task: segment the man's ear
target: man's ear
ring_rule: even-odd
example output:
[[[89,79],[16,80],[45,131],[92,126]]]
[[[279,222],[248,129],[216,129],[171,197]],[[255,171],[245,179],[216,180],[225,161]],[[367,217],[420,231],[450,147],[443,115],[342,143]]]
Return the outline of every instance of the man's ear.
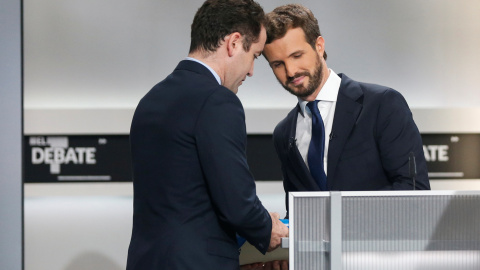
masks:
[[[225,40],[227,47],[228,56],[231,57],[235,54],[238,50],[243,48],[243,40],[242,35],[238,32],[234,32],[226,37]]]
[[[318,36],[320,37],[317,37],[316,44],[316,48],[317,52],[320,56],[324,56],[323,55],[325,49],[324,45],[325,47],[325,42],[323,37],[322,36]]]

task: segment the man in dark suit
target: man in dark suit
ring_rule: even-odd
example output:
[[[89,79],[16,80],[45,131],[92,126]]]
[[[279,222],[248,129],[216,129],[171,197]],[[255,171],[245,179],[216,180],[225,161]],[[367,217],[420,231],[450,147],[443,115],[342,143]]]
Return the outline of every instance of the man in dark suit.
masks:
[[[151,89],[140,101],[133,117],[130,136],[134,175],[134,211],[132,237],[128,252],[127,269],[163,269],[239,269],[239,255],[236,239],[236,234],[245,238],[263,254],[279,246],[282,238],[288,236],[288,228],[278,220],[278,214],[269,214],[256,195],[255,183],[248,167],[245,153],[246,143],[246,134],[244,110],[236,94],[243,80],[253,74],[254,61],[262,52],[266,38],[263,9],[254,0],[208,0],[198,10],[192,24],[190,55],[181,62],[170,75]]]
[[[428,175],[422,145],[422,140],[406,101],[399,92],[387,87],[354,81],[342,73],[338,75],[326,65],[325,44],[316,19],[310,10],[300,5],[293,4],[279,7],[267,15],[267,40],[264,51],[264,55],[281,85],[292,94],[298,97],[298,104],[276,127],[273,134],[275,147],[282,165],[285,191],[328,191],[397,190],[430,189]],[[417,175],[415,185],[409,169],[409,161],[416,160]]]

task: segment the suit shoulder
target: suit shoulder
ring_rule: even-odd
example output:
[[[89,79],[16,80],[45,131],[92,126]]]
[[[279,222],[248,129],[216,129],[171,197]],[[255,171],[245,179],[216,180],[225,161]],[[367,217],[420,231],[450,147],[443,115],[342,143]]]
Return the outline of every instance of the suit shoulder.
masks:
[[[227,88],[220,85],[216,85],[208,94],[203,101],[201,108],[202,113],[205,109],[209,110],[215,110],[217,114],[223,114],[224,116],[228,115],[237,114],[241,115],[241,117],[244,121],[245,115],[243,106],[237,95]]]
[[[397,102],[406,103],[405,99],[402,94],[398,91],[392,88],[376,84],[368,83],[361,83],[362,88],[364,92],[367,97],[369,96],[374,97],[383,103],[393,102]]]
[[[400,94],[399,93],[399,92],[389,87],[378,84],[366,82],[357,81],[350,78],[344,74],[340,73],[339,76],[340,76],[342,80],[341,84],[341,88],[348,89],[356,88],[360,88],[364,94],[375,95],[381,95],[385,93],[386,92],[392,92]]]
[[[358,84],[361,88],[363,93],[363,104],[371,109],[377,110],[383,115],[391,115],[397,113],[406,113],[406,115],[410,115],[411,113],[410,109],[406,100],[400,92],[392,88],[385,86],[377,84],[370,83],[358,82]]]
[[[377,84],[357,81],[351,79],[345,75],[341,74],[342,81],[340,95],[347,97],[347,101],[351,99],[361,103],[368,108],[374,110],[390,111],[394,112],[395,111],[408,109],[408,105],[405,99],[401,93],[393,88]]]
[[[234,93],[223,86],[219,85],[217,81],[204,74],[195,72],[190,70],[181,69],[177,69],[170,74],[163,80],[158,83],[145,95],[143,99],[161,99],[165,101],[171,100],[173,101],[177,99],[190,100],[196,103],[201,102],[206,99],[208,99],[212,96],[219,98],[231,99],[239,101],[239,100]]]
[[[363,92],[364,98],[378,100],[379,102],[398,101],[403,101],[405,100],[402,94],[398,91],[390,87],[372,83],[363,82],[359,82],[355,81],[357,85],[361,88],[362,92]]]
[[[389,87],[373,83],[363,82],[357,82],[359,86],[360,86],[364,93],[374,95],[381,95],[389,91],[393,91],[397,92],[397,91]]]
[[[217,85],[201,100],[198,101],[202,104],[199,104],[198,119],[202,119],[206,121],[201,121],[201,123],[209,123],[214,118],[218,120],[221,119],[225,119],[226,122],[224,126],[226,127],[234,124],[245,123],[245,115],[244,111],[243,106],[239,98],[230,90],[221,85]]]
[[[201,113],[206,107],[214,109],[220,107],[210,105],[220,105],[224,103],[230,104],[230,108],[243,108],[238,98],[233,92],[222,86],[207,76],[186,70],[176,70],[153,87],[139,102],[135,110],[134,117],[134,121],[148,122],[154,116],[159,119],[167,119],[167,115],[175,114],[177,119],[183,117],[186,119],[193,119]],[[232,110],[224,110],[219,113],[228,113]]]

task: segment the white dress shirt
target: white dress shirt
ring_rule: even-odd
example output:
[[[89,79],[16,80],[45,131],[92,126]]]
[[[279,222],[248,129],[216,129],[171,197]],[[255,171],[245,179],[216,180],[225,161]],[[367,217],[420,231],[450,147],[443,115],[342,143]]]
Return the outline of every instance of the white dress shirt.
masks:
[[[317,96],[315,100],[319,100],[318,106],[325,128],[325,134],[324,169],[327,175],[327,164],[328,158],[329,140],[332,129],[337,98],[341,81],[341,79],[333,70],[329,69],[330,72],[329,77]],[[307,156],[312,134],[312,115],[309,108],[306,106],[308,102],[298,97],[301,112],[298,114],[295,139],[296,137],[296,144],[303,159],[308,169]]]

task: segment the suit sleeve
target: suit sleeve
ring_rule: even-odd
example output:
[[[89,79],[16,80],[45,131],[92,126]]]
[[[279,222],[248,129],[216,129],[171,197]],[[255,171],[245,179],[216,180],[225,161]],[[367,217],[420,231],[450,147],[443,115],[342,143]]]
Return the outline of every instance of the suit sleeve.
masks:
[[[413,185],[412,180],[409,174],[409,166],[408,157],[410,152],[414,152],[417,168],[416,189],[430,189],[426,164],[421,136],[417,127],[413,119],[412,114],[403,96],[395,90],[389,89],[383,93],[382,99],[379,108],[377,123],[377,140],[383,166],[391,183],[391,186],[387,186],[383,189],[404,190],[408,190],[413,189]]]
[[[217,211],[218,218],[223,222],[228,224],[240,235],[244,237],[261,252],[265,253],[269,247],[272,225],[269,213],[263,206],[256,194],[255,182],[249,170],[246,157],[246,131],[243,107],[236,95],[224,88],[219,88],[209,97],[203,106],[195,127],[195,136],[200,161],[214,207]]]

